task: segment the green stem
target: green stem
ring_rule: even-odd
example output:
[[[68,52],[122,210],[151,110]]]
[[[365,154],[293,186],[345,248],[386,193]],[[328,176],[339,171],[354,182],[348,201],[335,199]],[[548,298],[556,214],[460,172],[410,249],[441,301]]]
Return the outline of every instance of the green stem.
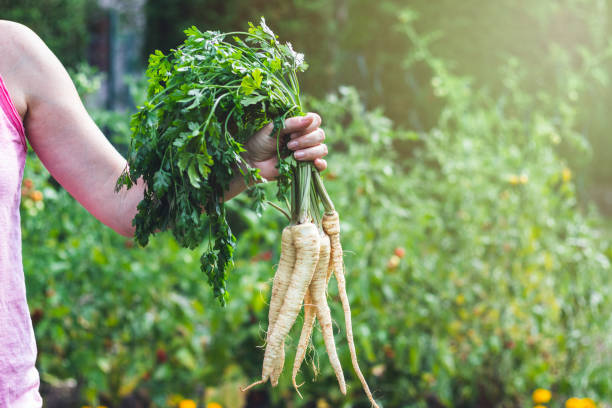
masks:
[[[335,212],[335,208],[331,199],[325,188],[323,181],[319,172],[313,166],[312,171],[312,175],[314,188],[324,207],[326,213],[330,214]]]
[[[298,216],[298,207],[297,203],[299,202],[298,194],[297,189],[298,191],[298,183],[297,170],[296,166],[292,166],[293,168],[291,172],[291,192],[290,190],[291,196],[291,207],[290,205],[291,213],[291,225],[297,224]]]
[[[202,132],[206,131],[209,125],[211,119],[215,112],[218,105],[223,98],[230,95],[229,93],[226,93],[217,98],[204,124]]]
[[[280,212],[291,222],[291,218],[289,214],[282,208],[274,203],[270,201],[266,201],[266,203],[270,205],[274,208]]]
[[[320,203],[321,201],[319,195],[318,195],[315,187],[313,186],[310,190],[310,213],[313,218],[313,222],[320,230],[322,227],[322,219],[320,211]]]
[[[296,189],[298,202],[296,203],[298,207],[297,212],[297,223],[301,224],[311,221],[310,211],[310,198],[311,180],[310,163],[304,162],[298,162],[296,170],[297,176],[297,184]]]

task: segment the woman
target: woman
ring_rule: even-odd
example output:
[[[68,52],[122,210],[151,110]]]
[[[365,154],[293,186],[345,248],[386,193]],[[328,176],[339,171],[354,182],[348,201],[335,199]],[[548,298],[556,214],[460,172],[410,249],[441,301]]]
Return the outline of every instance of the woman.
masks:
[[[26,138],[38,156],[55,179],[95,217],[120,234],[130,236],[135,231],[131,223],[143,194],[143,182],[129,190],[114,193],[115,182],[125,166],[125,161],[107,140],[87,113],[64,67],[36,34],[22,25],[0,19],[0,408],[41,407],[42,403],[38,390],[39,377],[35,367],[36,349],[33,330],[27,304],[21,256],[21,239],[19,214],[20,190],[26,154]],[[310,113],[306,116],[287,119],[282,133],[292,135],[288,147],[294,151],[295,159],[312,161],[319,170],[326,169],[326,162],[321,158],[327,154],[323,130],[319,128],[322,119],[316,114]],[[259,169],[263,178],[273,179],[277,176],[274,139],[268,137],[272,126],[267,126],[252,137],[247,145],[246,160]],[[247,188],[242,178],[236,178],[224,198],[229,199]]]

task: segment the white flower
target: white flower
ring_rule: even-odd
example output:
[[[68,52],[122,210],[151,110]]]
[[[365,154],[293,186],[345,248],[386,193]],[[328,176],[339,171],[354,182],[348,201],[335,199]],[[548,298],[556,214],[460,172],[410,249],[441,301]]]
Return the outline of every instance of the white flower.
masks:
[[[294,59],[294,63],[297,67],[301,66],[304,62],[304,58],[305,58],[303,53],[297,53],[297,52],[293,50],[291,42],[287,42],[286,44]]]
[[[277,38],[276,37],[273,31],[267,26],[265,22],[265,18],[262,16],[261,18],[260,25],[262,28],[262,30],[273,38]]]

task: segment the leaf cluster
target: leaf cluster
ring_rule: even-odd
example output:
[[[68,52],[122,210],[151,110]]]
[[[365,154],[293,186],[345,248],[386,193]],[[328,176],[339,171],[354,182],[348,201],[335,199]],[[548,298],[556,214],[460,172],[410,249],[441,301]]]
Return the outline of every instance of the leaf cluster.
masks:
[[[208,246],[201,258],[201,264],[216,295],[223,304],[227,297],[225,283],[229,271],[233,265],[232,259],[236,240],[228,224],[223,200],[232,180],[243,177],[247,185],[262,181],[259,171],[250,165],[245,146],[251,135],[273,120],[275,125],[272,137],[278,137],[285,116],[302,114],[296,73],[307,68],[303,55],[294,51],[289,43],[281,44],[262,18],[258,26],[249,23],[248,32],[221,33],[216,31],[203,32],[194,27],[184,30],[187,37],[184,43],[166,55],[158,50],[149,57],[147,100],[131,120],[132,136],[127,166],[117,183],[117,188],[131,188],[140,178],[145,184],[144,199],[138,204],[138,212],[133,221],[136,239],[143,246],[147,244],[150,236],[158,231],[171,230],[181,246],[193,249],[207,240]],[[280,179],[279,196],[286,196],[292,168],[283,157],[280,140],[278,145]],[[252,195],[256,205],[263,206],[264,197],[261,191]]]

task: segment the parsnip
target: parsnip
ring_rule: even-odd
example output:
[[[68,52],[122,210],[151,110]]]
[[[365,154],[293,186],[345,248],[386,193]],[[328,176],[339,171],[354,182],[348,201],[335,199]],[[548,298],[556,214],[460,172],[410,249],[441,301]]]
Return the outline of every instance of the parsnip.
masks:
[[[254,383],[243,389],[245,391],[256,385],[266,382],[273,373],[277,360],[281,353],[281,345],[292,327],[301,308],[303,300],[318,263],[320,240],[317,228],[312,222],[291,226],[293,242],[296,252],[295,263],[291,281],[286,293],[280,312],[271,330],[265,352],[261,380]]]
[[[335,373],[342,393],[346,395],[346,385],[341,365],[337,353],[334,340],[333,329],[333,325],[330,308],[327,303],[327,268],[330,258],[330,239],[327,235],[323,234],[321,238],[321,247],[318,267],[312,280],[310,287],[312,299],[316,307],[316,316],[320,323],[327,353],[332,367]]]
[[[268,343],[272,329],[277,319],[290,282],[295,264],[295,248],[293,243],[291,226],[283,229],[281,241],[281,254],[277,270],[273,282],[268,318],[268,330],[266,338],[266,343]],[[277,359],[270,379],[273,386],[278,385],[278,379],[283,369],[285,353],[284,352],[284,338],[282,341],[280,354]]]
[[[368,385],[359,367],[354,344],[350,306],[346,289],[346,282],[344,272],[343,253],[340,241],[340,225],[338,213],[334,212],[325,214],[322,221],[323,229],[330,239],[333,267],[338,286],[339,293],[344,313],[347,339],[353,367],[372,406],[379,408],[371,393]]]

